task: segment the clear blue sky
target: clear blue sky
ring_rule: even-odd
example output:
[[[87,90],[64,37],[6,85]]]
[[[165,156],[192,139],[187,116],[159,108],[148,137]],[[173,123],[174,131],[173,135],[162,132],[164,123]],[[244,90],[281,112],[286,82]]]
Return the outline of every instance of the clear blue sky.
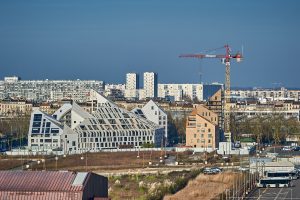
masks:
[[[203,68],[203,82],[224,81],[224,67],[219,60],[210,60],[182,59],[177,56],[182,53],[196,53],[206,49],[220,47],[227,43],[232,46],[233,51],[240,50],[243,44],[245,59],[241,64],[232,63],[232,86],[258,86],[271,87],[280,82],[286,87],[300,87],[300,56],[300,1],[292,0],[253,0],[249,1],[235,0],[230,1],[214,0],[177,1],[173,0],[99,0],[95,1],[57,0],[30,0],[24,1],[0,0],[0,77],[11,75],[17,75],[25,79],[96,79],[108,82],[124,82],[126,72],[156,71],[159,75],[159,82],[168,83],[172,82],[181,83],[191,82],[195,83],[199,81],[199,65]]]

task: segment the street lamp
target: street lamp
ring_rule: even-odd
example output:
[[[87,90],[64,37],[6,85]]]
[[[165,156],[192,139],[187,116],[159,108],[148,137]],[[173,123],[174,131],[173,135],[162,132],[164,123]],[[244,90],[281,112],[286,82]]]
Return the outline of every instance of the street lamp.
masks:
[[[56,165],[56,172],[57,170],[57,166],[58,156],[55,157]]]

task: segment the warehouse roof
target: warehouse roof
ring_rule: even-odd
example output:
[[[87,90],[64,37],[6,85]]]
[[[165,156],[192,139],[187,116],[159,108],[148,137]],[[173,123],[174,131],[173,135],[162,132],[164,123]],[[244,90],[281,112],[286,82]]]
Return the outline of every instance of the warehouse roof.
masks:
[[[90,174],[91,173],[77,172],[79,173],[64,171],[0,171],[0,191],[23,191],[30,192],[30,191],[34,192],[38,191],[42,192],[51,191],[56,191],[73,192],[82,191],[87,180]]]

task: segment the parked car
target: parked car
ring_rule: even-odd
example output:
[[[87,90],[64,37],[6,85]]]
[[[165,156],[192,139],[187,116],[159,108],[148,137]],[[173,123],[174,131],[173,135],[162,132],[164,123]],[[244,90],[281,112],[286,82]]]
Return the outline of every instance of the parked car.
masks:
[[[219,173],[223,171],[223,169],[215,166],[216,167],[213,167],[210,169]]]
[[[249,168],[241,167],[239,167],[238,170],[241,171],[246,172],[244,171],[249,171]]]
[[[285,151],[291,151],[293,149],[289,146],[285,146],[280,150]]]
[[[300,146],[296,146],[291,149],[294,151],[300,151]]]
[[[212,167],[214,168],[204,168],[203,173],[206,174],[217,174],[221,172],[222,170],[221,169],[217,167]]]

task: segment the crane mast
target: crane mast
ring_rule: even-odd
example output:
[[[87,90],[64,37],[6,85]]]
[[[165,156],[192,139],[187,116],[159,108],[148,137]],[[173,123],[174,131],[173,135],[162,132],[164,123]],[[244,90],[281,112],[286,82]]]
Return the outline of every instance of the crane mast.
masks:
[[[224,48],[226,49],[226,53],[225,55],[205,54],[183,54],[178,57],[195,58],[201,59],[206,58],[217,58],[222,59],[222,62],[225,63],[225,92],[224,111],[224,135],[227,142],[231,142],[231,138],[230,123],[230,99],[231,101],[230,95],[231,97],[230,88],[230,64],[231,58],[235,58],[237,62],[240,62],[242,58],[242,55],[238,53],[234,55],[231,55],[230,49],[229,45],[224,45],[223,49]]]

